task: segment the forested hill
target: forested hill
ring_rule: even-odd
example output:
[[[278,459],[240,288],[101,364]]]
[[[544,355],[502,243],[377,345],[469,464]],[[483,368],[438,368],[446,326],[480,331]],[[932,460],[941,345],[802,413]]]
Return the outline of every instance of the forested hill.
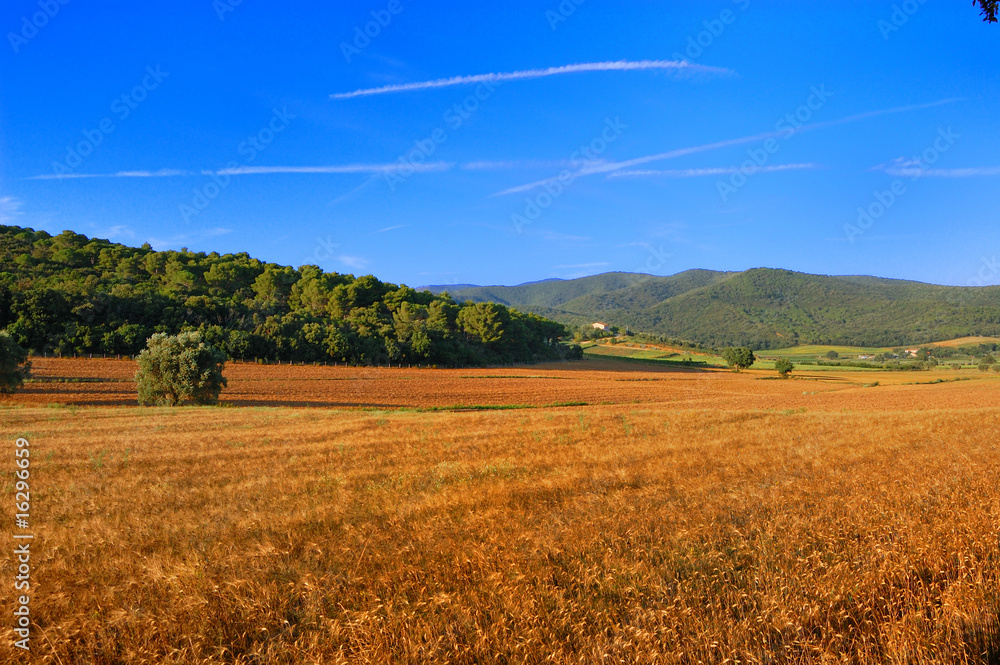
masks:
[[[825,276],[762,268],[739,272],[692,270],[665,277],[624,273],[610,273],[574,280],[550,280],[511,287],[426,287],[432,291],[449,289],[453,298],[501,302],[575,326],[587,326],[596,321],[712,346],[748,345],[758,349],[778,348],[801,344],[835,344],[865,346],[891,346],[923,343],[972,335],[1000,336],[1000,287],[947,287],[908,281],[855,276]]]
[[[6,329],[22,347],[39,352],[137,354],[152,333],[197,330],[232,358],[351,362],[360,364],[419,363],[455,366],[540,361],[578,355],[579,348],[558,343],[567,331],[561,324],[495,304],[458,304],[449,297],[382,282],[373,277],[326,273],[314,265],[295,268],[259,261],[244,253],[223,255],[179,251],[154,252],[148,245],[135,248],[66,231],[56,236],[26,228],[0,225],[0,329]]]

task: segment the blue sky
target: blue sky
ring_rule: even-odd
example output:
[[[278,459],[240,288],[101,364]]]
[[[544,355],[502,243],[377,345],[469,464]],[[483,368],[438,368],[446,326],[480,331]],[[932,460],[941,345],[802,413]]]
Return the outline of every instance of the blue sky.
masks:
[[[134,245],[226,252],[243,252],[278,263],[307,264],[414,285],[459,283],[504,284],[617,270],[670,274],[691,268],[734,270],[765,266],[828,274],[871,274],[949,284],[999,284],[1000,109],[999,26],[984,24],[969,2],[799,2],[744,0],[711,2],[513,1],[491,7],[406,0],[340,3],[209,0],[146,3],[10,0],[0,13],[0,222],[60,232],[63,228]]]

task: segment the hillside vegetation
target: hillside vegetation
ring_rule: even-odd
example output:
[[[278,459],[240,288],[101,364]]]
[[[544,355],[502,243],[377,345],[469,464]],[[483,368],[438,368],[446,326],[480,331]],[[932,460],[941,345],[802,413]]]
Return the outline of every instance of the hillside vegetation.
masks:
[[[380,281],[373,277],[328,273],[313,265],[296,268],[263,262],[244,253],[223,255],[180,251],[155,252],[147,245],[135,248],[66,231],[57,236],[27,228],[0,225],[0,329],[6,329],[22,347],[36,352],[137,354],[151,334],[196,330],[232,358],[347,362],[359,364],[396,363],[472,365],[549,360],[577,354],[579,349],[557,343],[566,333],[564,325],[492,303],[457,303],[448,297]]]
[[[526,309],[576,327],[599,320],[615,326],[686,340],[714,347],[745,345],[758,349],[780,348],[800,344],[827,344],[866,347],[886,347],[923,343],[966,336],[1000,336],[1000,287],[947,287],[908,281],[856,276],[824,276],[761,268],[736,273],[693,270],[666,277],[613,272],[577,280],[551,280],[513,287],[469,287],[450,290],[451,297],[479,302],[492,301]],[[428,287],[439,292],[446,287]]]

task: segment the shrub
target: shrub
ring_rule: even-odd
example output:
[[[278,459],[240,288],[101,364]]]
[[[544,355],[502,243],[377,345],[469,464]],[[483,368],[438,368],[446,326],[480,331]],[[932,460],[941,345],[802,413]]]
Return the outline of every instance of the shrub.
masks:
[[[839,358],[839,354],[836,350],[831,350],[826,353],[826,358],[833,360]]]
[[[139,368],[135,376],[138,389],[139,403],[143,405],[166,405],[171,406],[187,403],[204,405],[216,403],[220,392],[227,384],[222,372],[226,355],[203,341],[199,333],[189,332],[174,336],[158,333],[149,338],[146,349],[141,352],[138,359]]]
[[[751,349],[747,347],[737,347],[723,349],[722,356],[729,366],[734,368],[738,372],[742,370],[751,367],[756,360],[756,357]]]
[[[0,393],[8,394],[13,392],[23,384],[24,379],[28,378],[30,371],[31,363],[27,362],[28,352],[20,347],[8,333],[0,330]]]
[[[788,378],[788,375],[793,371],[794,367],[792,362],[785,358],[780,358],[775,361],[775,368],[782,378]]]

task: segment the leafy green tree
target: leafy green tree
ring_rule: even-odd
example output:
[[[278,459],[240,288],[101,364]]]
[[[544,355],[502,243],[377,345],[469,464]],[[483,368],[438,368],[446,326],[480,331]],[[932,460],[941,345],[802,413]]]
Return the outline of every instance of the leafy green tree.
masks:
[[[746,347],[731,347],[723,350],[722,356],[729,366],[733,368],[738,372],[744,369],[750,368],[756,360],[756,356],[750,348]]]
[[[188,332],[173,336],[159,333],[152,336],[147,343],[147,348],[140,353],[138,360],[139,369],[135,376],[138,389],[138,398],[141,405],[163,405],[172,406],[188,403],[203,405],[216,403],[220,392],[228,384],[222,373],[226,354],[204,342],[198,332]]]
[[[484,344],[491,344],[499,341],[503,338],[505,325],[509,322],[508,310],[503,306],[493,303],[479,303],[464,307],[459,311],[458,321],[463,331],[472,338],[477,340]]]
[[[782,378],[788,378],[788,375],[794,370],[794,364],[786,358],[779,358],[775,363],[775,368],[781,377]]]
[[[825,354],[826,358],[833,360],[837,359],[840,357],[838,352],[834,350],[830,350]]]
[[[8,333],[0,331],[0,393],[8,394],[13,392],[23,384],[24,379],[28,378],[30,371],[31,363],[27,362],[28,352],[20,347]]]

